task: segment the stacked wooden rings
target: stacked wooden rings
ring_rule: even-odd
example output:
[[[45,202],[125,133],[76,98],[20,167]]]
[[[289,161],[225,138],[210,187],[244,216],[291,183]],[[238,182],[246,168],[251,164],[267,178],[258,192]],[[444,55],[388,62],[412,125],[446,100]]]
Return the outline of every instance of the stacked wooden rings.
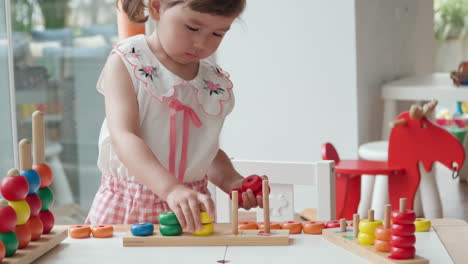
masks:
[[[154,227],[152,223],[148,222],[140,222],[132,224],[130,229],[131,233],[135,236],[147,236],[152,235],[154,231]]]
[[[415,228],[415,223],[416,217],[414,211],[408,210],[402,212],[394,210],[391,215],[392,222],[391,229],[391,234],[392,232],[390,243],[391,243],[390,258],[395,259],[407,259],[414,258],[415,254],[415,249],[414,245],[416,241],[415,234],[414,236]]]
[[[201,212],[200,214],[202,225],[202,229],[200,230],[195,230],[193,233],[193,235],[198,236],[208,236],[212,234],[214,230],[214,225],[213,223],[214,219],[209,216],[207,212]]]
[[[166,236],[176,236],[181,235],[183,231],[181,226],[174,212],[170,211],[166,211],[168,212],[164,212],[159,215],[159,224],[160,222],[159,229],[161,235]]]

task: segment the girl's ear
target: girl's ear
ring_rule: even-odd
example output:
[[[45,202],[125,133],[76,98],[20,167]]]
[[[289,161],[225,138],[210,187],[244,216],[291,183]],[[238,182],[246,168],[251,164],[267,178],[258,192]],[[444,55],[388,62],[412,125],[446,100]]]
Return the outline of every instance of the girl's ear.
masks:
[[[149,13],[150,15],[153,19],[158,21],[160,19],[161,5],[161,0],[149,0],[148,3],[148,7]]]

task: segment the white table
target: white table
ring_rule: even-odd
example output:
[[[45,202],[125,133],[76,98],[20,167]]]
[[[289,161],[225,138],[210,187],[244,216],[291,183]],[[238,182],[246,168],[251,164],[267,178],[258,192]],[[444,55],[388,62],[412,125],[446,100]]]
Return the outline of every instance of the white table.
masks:
[[[292,240],[290,246],[268,247],[186,247],[122,247],[122,233],[115,233],[115,237],[108,239],[72,239],[68,238],[51,251],[37,260],[34,264],[60,264],[65,263],[69,264],[82,263],[93,264],[116,263],[160,263],[167,260],[171,264],[181,263],[202,264],[217,264],[219,260],[227,259],[232,264],[251,264],[271,263],[275,264],[294,263],[335,263],[358,264],[369,263],[364,259],[329,242],[319,235],[291,235]],[[429,259],[431,263],[441,263],[448,264],[452,262],[448,254],[433,231],[424,233],[416,233],[417,239],[417,254]]]
[[[382,140],[388,140],[390,129],[389,125],[396,117],[398,113],[397,102],[400,101],[428,101],[434,99],[444,101],[468,101],[468,87],[466,86],[455,87],[448,73],[434,73],[427,75],[421,75],[409,77],[387,83],[382,88],[382,98],[384,101],[384,112],[382,126]],[[465,166],[460,173],[460,180],[466,181],[468,178],[468,166]],[[468,150],[467,141],[465,139],[465,150]]]

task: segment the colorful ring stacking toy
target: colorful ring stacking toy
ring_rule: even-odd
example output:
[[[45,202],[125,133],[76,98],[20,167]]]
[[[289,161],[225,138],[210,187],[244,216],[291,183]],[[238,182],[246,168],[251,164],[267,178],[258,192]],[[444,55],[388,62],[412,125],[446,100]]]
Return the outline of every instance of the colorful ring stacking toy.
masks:
[[[322,234],[322,230],[325,228],[325,224],[323,222],[315,221],[307,221],[302,223],[303,227],[303,232],[306,234],[312,234],[310,235],[317,234]]]
[[[71,238],[78,239],[89,238],[91,233],[91,228],[87,225],[72,225],[74,226],[70,226],[68,230],[69,235]]]
[[[391,248],[390,240],[391,234],[391,229],[389,228],[385,228],[384,226],[380,226],[376,228],[375,232],[375,236],[374,247],[377,252],[389,252]]]
[[[298,221],[286,221],[281,224],[281,229],[289,229],[289,233],[292,234],[300,234],[302,231],[302,227],[303,229],[302,223]]]
[[[281,224],[277,222],[270,222],[270,230],[277,230],[281,229]],[[264,228],[264,222],[259,222],[257,225],[259,230],[263,230]]]
[[[214,230],[214,225],[211,223],[207,224],[203,224],[201,230],[195,230],[193,233],[193,235],[198,236],[208,236],[212,234]]]
[[[112,225],[98,225],[96,226],[92,226],[91,231],[93,237],[98,238],[108,238],[113,236],[113,233],[114,229]]]
[[[431,221],[427,219],[421,218],[416,218],[416,221],[414,222],[415,226],[415,231],[418,232],[426,232],[430,230],[431,226]]]
[[[378,226],[382,226],[383,224],[382,220],[375,220],[374,217],[374,211],[372,210],[368,210],[368,219],[361,220],[359,223],[359,229],[358,240],[360,245],[374,245],[375,239],[375,231]]]
[[[258,228],[258,226],[256,222],[248,221],[243,221],[238,223],[238,229],[241,230],[257,230]]]
[[[135,236],[147,236],[152,235],[154,231],[154,227],[152,223],[148,222],[140,222],[132,224],[130,229],[131,233]]]
[[[416,239],[414,235],[415,229],[415,224],[416,216],[414,212],[410,210],[406,210],[406,199],[402,198],[400,201],[400,211],[396,210],[392,212],[391,216],[393,223],[391,227],[391,233],[392,233],[390,242],[391,246],[390,254],[389,258],[394,259],[409,259],[414,258],[415,254],[415,248],[414,246]]]

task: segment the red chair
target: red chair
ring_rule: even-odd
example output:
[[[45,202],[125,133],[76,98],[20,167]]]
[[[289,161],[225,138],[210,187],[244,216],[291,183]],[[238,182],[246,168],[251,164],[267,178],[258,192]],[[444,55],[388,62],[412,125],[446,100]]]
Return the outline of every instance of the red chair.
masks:
[[[412,210],[414,198],[420,181],[420,175],[418,163],[422,162],[426,171],[430,171],[434,162],[438,161],[455,172],[460,170],[464,163],[465,155],[463,147],[455,137],[444,129],[430,122],[425,116],[428,112],[433,110],[437,102],[433,101],[422,108],[413,105],[410,112],[406,111],[398,116],[390,135],[388,162],[384,162],[364,160],[341,160],[334,146],[330,143],[326,143],[321,147],[322,160],[335,160],[336,184],[336,213],[337,219],[344,218],[351,220],[354,213],[356,213],[359,205],[361,184],[361,175],[389,175],[389,194],[390,202],[393,208],[398,208],[399,198],[408,198],[407,208]]]

